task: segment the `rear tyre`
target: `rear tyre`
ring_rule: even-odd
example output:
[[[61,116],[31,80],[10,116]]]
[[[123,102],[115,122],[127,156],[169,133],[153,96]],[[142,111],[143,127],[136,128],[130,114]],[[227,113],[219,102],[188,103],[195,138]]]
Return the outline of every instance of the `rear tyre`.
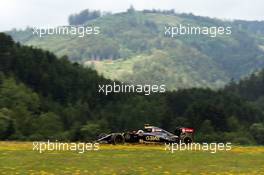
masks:
[[[114,134],[113,134],[111,138],[111,143],[115,145],[118,144],[124,144],[125,143],[125,139],[123,135],[118,133]]]
[[[193,142],[193,139],[191,137],[187,136],[182,139],[182,140],[185,144],[189,144]]]

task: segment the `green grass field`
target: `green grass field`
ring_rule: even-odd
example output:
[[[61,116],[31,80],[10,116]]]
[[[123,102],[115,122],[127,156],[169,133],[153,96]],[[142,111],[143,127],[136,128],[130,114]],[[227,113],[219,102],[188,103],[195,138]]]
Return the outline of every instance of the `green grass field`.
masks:
[[[233,147],[231,151],[227,152],[218,152],[214,154],[209,152],[197,151],[179,151],[172,153],[164,150],[164,145],[122,145],[118,146],[110,145],[100,145],[100,151],[95,151],[87,152],[80,154],[76,152],[66,151],[57,152],[53,151],[48,151],[41,154],[33,150],[32,142],[0,142],[0,174],[86,174],[114,174],[118,175],[145,174],[143,175],[152,174],[185,174],[244,174],[264,174],[264,147]]]

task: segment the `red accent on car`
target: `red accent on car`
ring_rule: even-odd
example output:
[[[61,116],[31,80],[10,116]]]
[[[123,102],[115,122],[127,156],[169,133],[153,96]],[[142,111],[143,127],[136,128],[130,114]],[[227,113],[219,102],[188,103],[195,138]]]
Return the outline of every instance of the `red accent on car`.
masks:
[[[184,132],[193,133],[194,131],[194,129],[192,128],[182,128],[182,132]]]

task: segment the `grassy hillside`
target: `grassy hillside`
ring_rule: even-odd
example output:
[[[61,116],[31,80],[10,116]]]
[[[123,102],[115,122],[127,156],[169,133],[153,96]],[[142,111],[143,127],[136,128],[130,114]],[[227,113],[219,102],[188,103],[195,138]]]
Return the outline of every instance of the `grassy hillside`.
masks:
[[[13,31],[7,32],[13,36],[15,40],[27,45],[31,45],[52,51],[59,56],[68,55],[70,60],[79,62],[87,65],[91,65],[101,73],[110,78],[135,83],[166,84],[169,89],[174,89],[196,87],[209,87],[214,88],[221,87],[231,79],[233,78],[237,80],[260,68],[264,67],[263,40],[263,34],[258,32],[260,27],[254,30],[248,30],[235,22],[225,21],[185,14],[165,13],[154,11],[132,11],[123,13],[105,15],[87,22],[86,25],[100,26],[101,30],[101,34],[81,38],[73,36],[60,36],[56,35],[40,38],[36,36],[32,36],[32,32],[30,28],[24,31]],[[232,36],[219,36],[214,38],[196,35],[171,38],[164,36],[164,27],[170,25],[174,26],[178,24],[197,26],[232,26]]]

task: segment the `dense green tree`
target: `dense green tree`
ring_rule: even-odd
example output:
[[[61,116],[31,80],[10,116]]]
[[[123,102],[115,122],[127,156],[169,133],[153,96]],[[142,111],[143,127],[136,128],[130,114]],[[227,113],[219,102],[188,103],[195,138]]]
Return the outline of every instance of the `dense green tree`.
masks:
[[[10,111],[8,109],[4,108],[3,108],[1,109],[0,110],[0,139],[3,140],[8,139],[11,135],[15,133],[14,120],[13,121],[10,115]]]
[[[108,128],[106,127],[108,127],[106,122],[102,120],[98,120],[100,121],[92,122],[94,121],[88,121],[85,125],[84,124],[80,130],[81,135],[84,140],[88,141],[92,141],[100,135],[100,134],[105,133],[105,134],[109,132]]]
[[[264,144],[264,127],[263,123],[255,123],[251,125],[250,128],[250,132],[251,134],[255,139],[258,144]]]
[[[86,10],[83,10],[79,13],[78,14],[74,14],[70,15],[68,21],[70,25],[81,25],[86,23],[87,21],[95,19],[101,16],[101,12],[99,11],[91,11],[88,9],[84,9]]]
[[[35,123],[36,127],[37,127],[35,132],[33,133],[36,133],[42,136],[47,139],[51,139],[58,134],[63,131],[63,126],[62,122],[61,122],[59,117],[55,114],[51,112],[47,112],[49,113],[44,113],[40,115]]]

